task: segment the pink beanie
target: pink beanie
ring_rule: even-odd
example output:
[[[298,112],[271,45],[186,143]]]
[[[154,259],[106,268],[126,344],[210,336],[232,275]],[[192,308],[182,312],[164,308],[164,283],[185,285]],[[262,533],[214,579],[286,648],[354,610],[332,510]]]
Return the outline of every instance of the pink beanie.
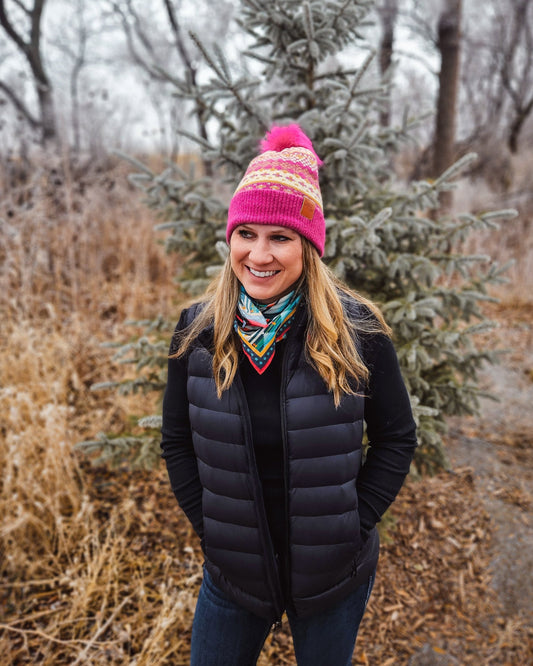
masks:
[[[325,241],[325,223],[323,214],[322,201],[318,178],[318,168],[322,163],[314,151],[311,141],[296,123],[285,127],[274,126],[261,143],[262,152],[251,161],[230,202],[226,235],[228,244],[232,233],[238,225],[247,223],[279,225],[290,228],[306,238],[317,248],[319,255],[323,256]]]

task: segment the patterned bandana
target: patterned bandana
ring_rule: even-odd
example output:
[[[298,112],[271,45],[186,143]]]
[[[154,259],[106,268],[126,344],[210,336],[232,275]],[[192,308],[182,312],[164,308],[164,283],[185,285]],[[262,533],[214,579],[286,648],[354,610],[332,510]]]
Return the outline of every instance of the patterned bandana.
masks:
[[[237,313],[235,318],[234,327],[241,340],[244,352],[257,372],[261,374],[267,369],[274,356],[276,343],[285,337],[289,329],[301,298],[301,293],[293,291],[278,300],[268,304],[261,304],[255,303],[241,285]]]

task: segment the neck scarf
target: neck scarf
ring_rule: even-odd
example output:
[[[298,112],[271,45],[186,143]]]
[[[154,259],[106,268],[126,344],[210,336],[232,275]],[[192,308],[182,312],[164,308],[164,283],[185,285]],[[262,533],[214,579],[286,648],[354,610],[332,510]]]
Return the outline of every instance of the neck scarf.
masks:
[[[274,302],[267,304],[260,304],[253,301],[241,285],[237,311],[234,324],[234,328],[241,340],[244,352],[257,372],[261,374],[265,371],[273,359],[275,351],[275,344],[286,336],[301,298],[301,293],[292,291]]]

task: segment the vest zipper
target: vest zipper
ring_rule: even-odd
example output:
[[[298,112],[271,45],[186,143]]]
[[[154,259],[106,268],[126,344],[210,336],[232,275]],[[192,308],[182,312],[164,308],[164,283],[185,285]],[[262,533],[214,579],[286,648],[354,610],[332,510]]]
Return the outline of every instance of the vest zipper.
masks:
[[[289,472],[288,451],[286,410],[285,406],[286,398],[286,385],[288,374],[289,344],[289,338],[286,342],[282,364],[280,400],[280,407],[282,434],[283,460],[284,505],[285,525],[285,551],[286,555],[284,565],[284,577],[287,585],[288,601],[292,600],[291,572],[290,535],[289,498]]]
[[[271,626],[270,631],[270,633],[274,633],[282,627],[282,621],[281,619],[277,619]]]
[[[245,442],[251,464],[251,477],[253,484],[253,491],[258,518],[258,526],[265,553],[267,581],[271,590],[276,618],[272,626],[273,631],[276,626],[281,626],[281,619],[283,612],[283,597],[273,545],[270,536],[264,503],[261,483],[259,478],[251,434],[252,430],[248,406],[241,378],[237,372],[234,382],[237,388],[237,394],[245,427]]]

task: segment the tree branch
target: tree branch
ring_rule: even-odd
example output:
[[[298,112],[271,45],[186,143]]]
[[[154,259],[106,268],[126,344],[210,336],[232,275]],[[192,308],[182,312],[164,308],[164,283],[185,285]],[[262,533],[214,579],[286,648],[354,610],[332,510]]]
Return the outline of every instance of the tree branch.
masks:
[[[31,14],[30,10],[23,4],[21,0],[12,0],[14,4],[16,4],[26,15],[30,16]]]
[[[412,11],[399,10],[399,15],[404,17],[406,20],[408,28],[414,33],[420,36],[430,44],[437,48],[437,39],[433,25],[417,12],[416,9]]]
[[[38,119],[33,116],[29,110],[22,101],[4,82],[0,80],[0,88],[4,93],[11,101],[15,107],[25,118],[29,123],[33,129],[37,129],[41,127],[41,123]]]
[[[163,0],[175,39],[175,44],[184,63],[191,75],[191,80],[194,86],[196,83],[196,68],[193,64],[185,45],[182,33],[172,4],[170,0]]]
[[[514,8],[513,23],[508,45],[503,54],[501,73],[502,84],[512,99],[515,107],[520,107],[520,98],[519,91],[513,85],[513,78],[512,71],[517,49],[520,43],[520,34],[525,27],[528,0],[522,0],[522,2],[517,3]]]
[[[144,47],[153,60],[155,60],[155,53],[153,45],[149,38],[145,33],[142,26],[142,22],[135,10],[132,4],[131,0],[127,0],[127,3],[129,11],[134,20],[135,32],[139,39],[141,43]]]
[[[163,0],[164,4],[166,8],[169,21],[175,40],[175,44],[179,54],[190,76],[191,85],[196,89],[197,83],[197,70],[186,48],[182,32],[171,0]],[[207,142],[208,136],[205,120],[205,116],[206,108],[204,103],[197,97],[195,101],[195,112],[201,137]],[[204,161],[207,176],[212,174],[212,166],[208,161]]]
[[[146,72],[154,79],[160,81],[167,81],[169,78],[161,67],[160,69],[156,64],[155,66],[149,62],[138,52],[134,42],[132,31],[126,16],[118,3],[113,2],[112,7],[121,18],[125,36],[129,52],[134,62]],[[130,3],[128,1],[128,7],[130,7]]]
[[[46,0],[34,0],[34,8],[31,14],[31,21],[30,42],[28,45],[27,58],[32,71],[39,85],[49,87],[49,81],[44,69],[40,52],[41,30],[41,23],[42,13]]]
[[[40,42],[41,31],[40,28],[42,13],[46,0],[34,0],[34,6],[33,11],[28,14],[31,18],[31,39],[30,39],[32,46],[34,43],[38,46]]]
[[[4,29],[7,34],[16,45],[21,50],[26,54],[28,49],[28,45],[23,39],[16,31],[12,25],[6,13],[5,8],[5,0],[0,0],[0,24]]]

